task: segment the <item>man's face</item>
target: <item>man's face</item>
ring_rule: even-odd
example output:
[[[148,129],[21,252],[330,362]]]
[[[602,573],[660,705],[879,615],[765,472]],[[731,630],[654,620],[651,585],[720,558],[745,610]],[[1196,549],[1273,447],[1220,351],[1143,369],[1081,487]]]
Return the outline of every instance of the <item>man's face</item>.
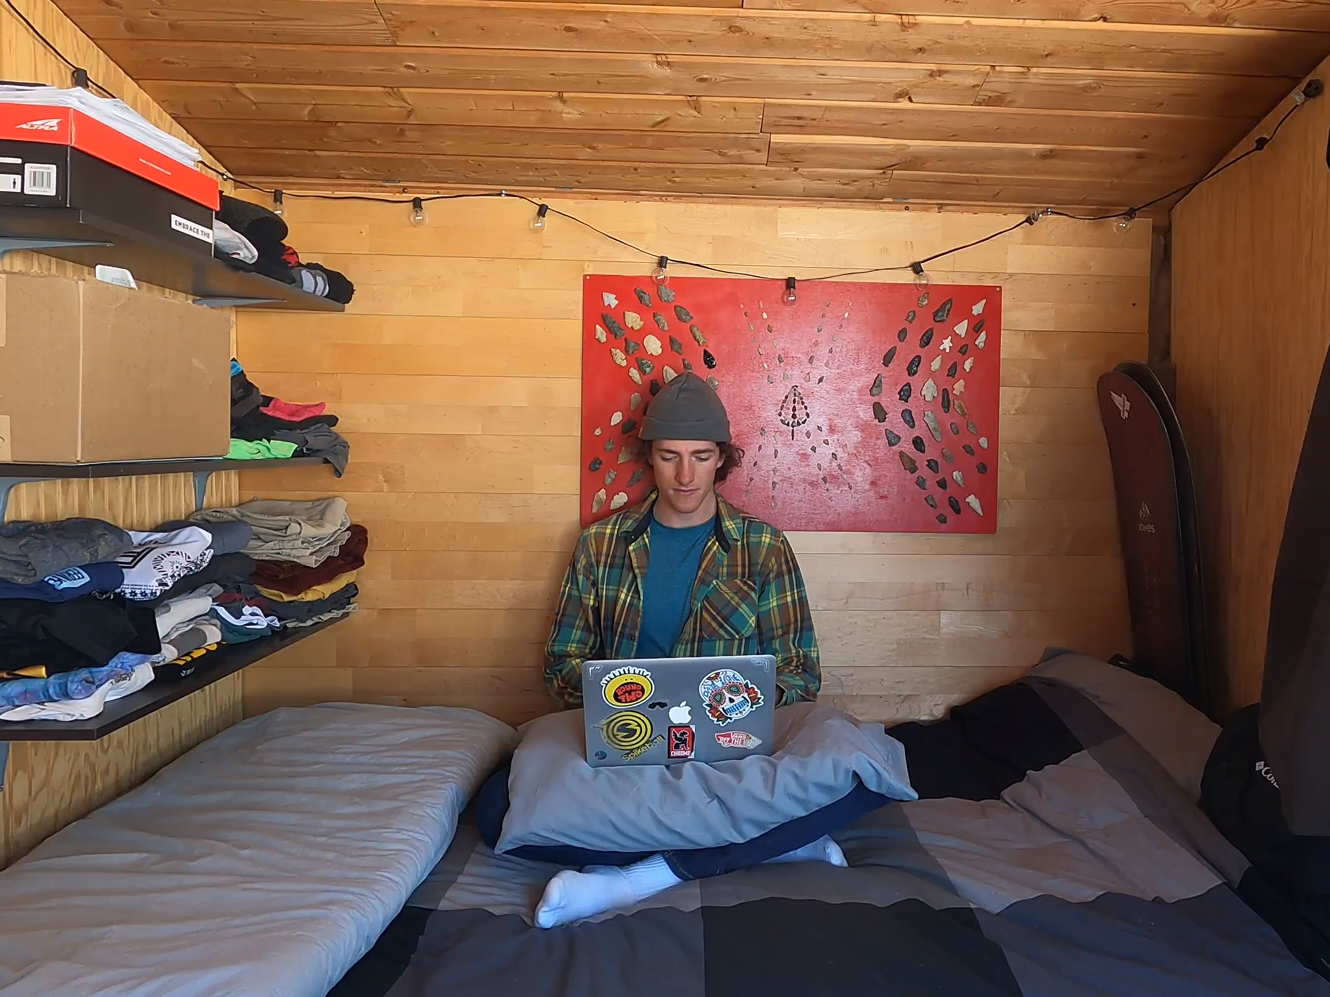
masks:
[[[714,442],[667,440],[657,440],[652,445],[650,459],[660,499],[682,517],[696,512],[710,498],[722,459],[718,445]]]

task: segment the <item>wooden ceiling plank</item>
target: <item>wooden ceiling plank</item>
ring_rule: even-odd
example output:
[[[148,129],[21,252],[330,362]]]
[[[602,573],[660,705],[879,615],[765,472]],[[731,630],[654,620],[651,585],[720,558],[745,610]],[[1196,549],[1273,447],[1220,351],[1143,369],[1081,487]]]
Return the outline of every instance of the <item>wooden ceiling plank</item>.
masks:
[[[845,136],[776,135],[772,136],[768,165],[798,168],[929,171],[979,175],[1022,176],[1033,178],[1058,177],[1096,182],[1113,178],[1178,185],[1209,168],[1214,160],[1135,149],[997,144],[978,142],[931,143]]]
[[[241,0],[237,3],[219,3],[214,0],[56,0],[56,5],[89,36],[95,39],[211,39],[221,42],[286,42],[311,44],[393,45],[393,38],[373,0]]]
[[[176,82],[153,83],[153,96],[173,117],[199,119],[244,118],[266,121],[304,121],[403,123],[450,125],[672,132],[753,133],[762,130],[763,102],[757,99],[486,91],[460,91],[385,87],[348,87]]]
[[[1272,77],[1232,77],[1189,74],[1124,73],[889,64],[823,63],[804,60],[720,59],[678,56],[666,60],[643,56],[608,54],[593,59],[563,53],[433,48],[316,47],[144,41],[104,43],[107,53],[151,94],[156,81],[208,81],[241,84],[318,86],[335,77],[368,86],[511,91],[629,93],[701,97],[963,104],[981,103],[1010,107],[1120,111],[1250,119],[1264,113],[1290,91],[1297,80]]]
[[[590,60],[581,54],[440,48],[327,47],[280,45],[228,45],[193,42],[110,42],[101,47],[137,81],[179,80],[306,85],[325,84],[329,79],[354,80],[363,85],[437,87],[450,89],[559,91],[658,94],[700,97],[764,97],[972,103],[989,73],[988,67],[945,67],[926,65],[827,63],[755,59],[669,58],[607,54]]]
[[[962,16],[992,18],[1002,17],[1134,23],[1282,29],[1287,30],[1330,31],[1330,0],[1141,0],[743,0],[742,6],[749,9]]]
[[[889,199],[1016,206],[1023,210],[1046,205],[1122,207],[1143,201],[1162,191],[1159,186],[1115,180],[1093,185],[1077,181],[902,171],[892,175],[853,170],[785,170],[767,166],[660,166],[519,160],[469,160],[465,157],[422,157],[248,149],[221,149],[217,156],[240,177],[308,178],[335,187],[337,182],[395,181],[410,169],[419,175],[414,183],[469,187],[479,190],[511,189],[548,190],[554,187],[610,193],[672,194],[770,198]]]
[[[991,18],[754,11],[710,11],[687,9],[471,0],[380,0],[379,8],[399,45],[494,48],[730,57],[761,55],[791,59],[866,62],[885,61],[983,65],[996,64],[1051,68],[1296,76],[1315,68],[1330,49],[1330,34],[1230,28]]]
[[[248,149],[216,149],[219,159],[238,176],[320,180],[335,188],[337,181],[398,181],[407,173],[417,174],[412,182],[492,190],[500,187],[536,189],[569,188],[590,192],[747,196],[767,198],[801,198],[945,201],[990,205],[1007,204],[1022,207],[1069,205],[1119,207],[1141,202],[1162,191],[1158,185],[1117,180],[1091,185],[1078,181],[900,171],[891,175],[868,171],[836,170],[794,170],[755,166],[683,166],[518,160],[485,160],[462,157],[430,157]]]
[[[1248,121],[1262,117],[1297,85],[1298,80],[1272,77],[1208,76],[1142,73],[1096,74],[995,65],[987,77],[975,104],[988,106],[1066,110],[1116,110],[1129,112],[1224,117]]]
[[[1246,124],[1239,120],[1168,115],[1006,108],[999,105],[953,106],[935,104],[792,101],[766,101],[763,116],[763,129],[771,133],[840,135],[936,141],[982,141],[1003,143],[1145,148],[1160,152],[1181,152],[1216,156],[1231,148],[1246,131]]]
[[[493,128],[440,125],[306,122],[287,121],[263,124],[250,120],[183,119],[189,132],[206,147],[339,151],[352,153],[393,152],[435,156],[460,156],[523,159],[585,160],[643,163],[742,164],[765,165],[770,137],[762,133],[744,135],[686,132],[618,131],[555,129]]]

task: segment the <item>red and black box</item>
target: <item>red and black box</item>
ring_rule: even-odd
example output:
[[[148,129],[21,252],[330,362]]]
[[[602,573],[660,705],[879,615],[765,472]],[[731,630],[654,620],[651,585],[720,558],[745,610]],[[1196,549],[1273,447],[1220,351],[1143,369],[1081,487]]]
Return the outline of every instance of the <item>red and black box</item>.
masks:
[[[219,189],[214,179],[75,109],[57,106],[0,103],[0,205],[75,208],[166,240],[183,251],[211,258],[213,249],[213,212],[219,207]]]

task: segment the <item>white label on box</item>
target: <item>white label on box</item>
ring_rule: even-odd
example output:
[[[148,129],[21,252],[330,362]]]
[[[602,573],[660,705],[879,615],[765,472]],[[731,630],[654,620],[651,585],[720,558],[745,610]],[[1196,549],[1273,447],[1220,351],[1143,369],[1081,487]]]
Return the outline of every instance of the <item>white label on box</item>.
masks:
[[[20,192],[22,187],[22,177],[17,174],[0,174],[0,192],[15,193]]]
[[[123,268],[98,264],[95,269],[95,275],[97,280],[132,289],[136,289],[137,285],[130,271]]]
[[[171,214],[171,228],[212,245],[213,241],[213,234],[212,229],[176,215]]]
[[[53,164],[30,163],[25,165],[23,192],[30,195],[53,196],[57,193],[57,167]]]

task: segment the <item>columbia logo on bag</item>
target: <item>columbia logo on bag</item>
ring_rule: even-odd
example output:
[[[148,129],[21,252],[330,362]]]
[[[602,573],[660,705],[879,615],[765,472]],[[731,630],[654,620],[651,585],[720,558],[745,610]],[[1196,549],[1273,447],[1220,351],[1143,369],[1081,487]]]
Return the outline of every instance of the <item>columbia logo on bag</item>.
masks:
[[[1262,760],[1255,763],[1255,771],[1267,780],[1277,789],[1279,789],[1279,785],[1269,766]]]
[[[59,130],[60,119],[36,119],[14,126],[18,129],[26,130],[55,131]]]

